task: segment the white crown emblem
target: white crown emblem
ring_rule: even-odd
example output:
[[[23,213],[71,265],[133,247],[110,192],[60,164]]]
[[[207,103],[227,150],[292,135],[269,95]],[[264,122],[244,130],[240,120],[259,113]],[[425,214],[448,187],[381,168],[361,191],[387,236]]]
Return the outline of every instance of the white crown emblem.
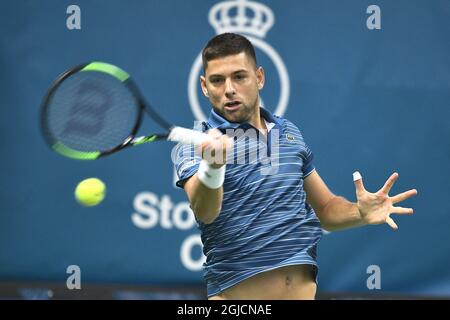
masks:
[[[241,0],[231,0],[218,3],[211,8],[209,12],[209,21],[215,30],[217,34],[228,32],[242,33],[254,35],[264,38],[267,32],[274,25],[274,15],[270,8],[265,5],[253,1]],[[252,15],[248,15],[248,13],[253,13]],[[235,14],[232,10],[236,10]]]

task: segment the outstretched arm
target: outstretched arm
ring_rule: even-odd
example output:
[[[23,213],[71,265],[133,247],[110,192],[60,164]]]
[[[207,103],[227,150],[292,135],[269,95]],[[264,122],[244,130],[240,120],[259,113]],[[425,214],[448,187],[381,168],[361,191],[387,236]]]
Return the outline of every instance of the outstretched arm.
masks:
[[[307,201],[314,209],[324,229],[329,231],[333,231],[356,227],[368,224],[376,224],[387,223],[394,229],[399,228],[390,216],[391,213],[402,214],[413,214],[413,208],[394,207],[394,204],[409,198],[417,194],[417,190],[413,189],[402,193],[392,197],[389,196],[389,192],[398,177],[397,173],[392,174],[383,187],[375,193],[371,193],[365,190],[363,184],[361,176],[358,172],[354,172],[354,179],[356,191],[357,202],[353,203],[342,197],[334,195],[328,188],[317,172],[313,171],[304,181],[304,185],[307,196]]]

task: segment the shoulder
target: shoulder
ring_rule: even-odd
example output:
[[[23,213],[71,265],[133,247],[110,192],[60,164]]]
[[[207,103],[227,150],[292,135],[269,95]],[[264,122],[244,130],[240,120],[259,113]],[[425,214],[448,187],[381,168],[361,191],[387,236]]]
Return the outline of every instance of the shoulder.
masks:
[[[287,134],[291,135],[300,140],[303,140],[303,135],[301,130],[298,125],[288,119],[273,115],[278,120],[282,127],[285,134]]]

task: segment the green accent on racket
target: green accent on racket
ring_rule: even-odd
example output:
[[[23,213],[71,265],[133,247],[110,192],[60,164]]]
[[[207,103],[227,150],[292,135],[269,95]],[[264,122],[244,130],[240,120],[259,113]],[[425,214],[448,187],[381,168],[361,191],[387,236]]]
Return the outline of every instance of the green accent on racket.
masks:
[[[138,145],[143,144],[148,142],[152,142],[156,140],[158,137],[155,135],[151,135],[153,136],[141,137],[136,139],[131,143],[134,145]]]
[[[82,69],[79,71],[97,71],[106,73],[116,78],[120,81],[123,82],[127,80],[130,76],[129,74],[120,68],[111,64],[106,63],[102,62],[91,62],[86,66]]]
[[[59,142],[56,142],[52,147],[56,152],[69,158],[81,160],[93,160],[99,157],[101,153],[99,152],[82,152],[74,150],[70,148]]]

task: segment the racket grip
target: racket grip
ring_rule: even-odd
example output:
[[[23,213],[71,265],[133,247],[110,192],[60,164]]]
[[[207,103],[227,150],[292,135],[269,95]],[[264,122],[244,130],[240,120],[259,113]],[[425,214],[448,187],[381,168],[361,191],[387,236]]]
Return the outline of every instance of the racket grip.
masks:
[[[168,136],[167,140],[171,141],[178,142],[185,144],[190,144],[199,145],[203,143],[205,141],[212,139],[210,136],[204,133],[197,131],[180,127],[173,127],[170,132]]]

